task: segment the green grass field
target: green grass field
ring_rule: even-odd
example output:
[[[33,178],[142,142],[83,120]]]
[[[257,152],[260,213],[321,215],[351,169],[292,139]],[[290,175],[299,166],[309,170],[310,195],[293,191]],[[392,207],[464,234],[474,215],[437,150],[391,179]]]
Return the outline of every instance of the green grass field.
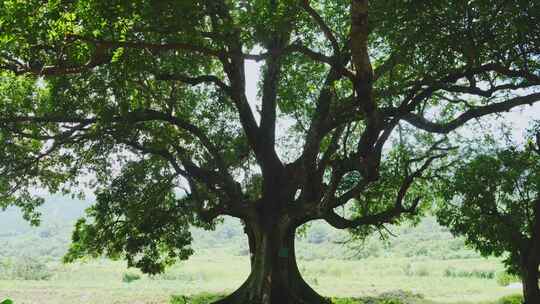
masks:
[[[31,228],[13,211],[0,214],[0,301],[9,297],[17,304],[38,304],[169,303],[174,295],[194,295],[204,293],[229,293],[239,286],[247,276],[249,266],[246,239],[239,221],[227,220],[213,232],[193,230],[195,255],[187,261],[176,264],[164,274],[154,277],[143,275],[135,269],[126,269],[125,262],[102,259],[65,265],[58,262],[68,247],[74,219],[81,215],[82,208],[74,202],[58,199],[43,208],[44,221],[40,227]],[[384,241],[374,237],[351,247],[337,243],[346,237],[343,231],[338,231],[321,222],[315,222],[297,242],[296,251],[303,276],[315,290],[328,297],[378,297],[382,294],[406,292],[421,295],[404,304],[494,303],[502,296],[522,292],[518,289],[509,289],[498,284],[495,277],[505,269],[497,258],[483,259],[474,251],[466,247],[462,239],[455,238],[432,218],[426,218],[417,226],[390,227],[397,236]],[[140,279],[128,283],[123,279],[126,274],[139,275]],[[343,302],[339,304],[351,304],[355,302]]]
[[[125,273],[137,273],[137,270],[127,270],[122,262],[115,262],[103,260],[67,265],[56,264],[50,265],[53,275],[47,280],[38,281],[28,280],[0,280],[0,298],[10,297],[17,303],[40,303],[44,304],[71,303],[168,303],[172,295],[191,295],[204,292],[217,293],[225,293],[230,292],[240,285],[248,273],[248,262],[246,257],[235,256],[207,251],[203,251],[188,261],[175,266],[164,274],[156,277],[141,275],[141,278],[130,283],[123,282],[122,278]],[[467,271],[476,270],[497,272],[503,270],[501,265],[497,259],[476,259],[454,260],[370,258],[358,261],[328,260],[300,261],[300,268],[307,281],[320,293],[329,297],[356,297],[377,296],[381,294],[398,290],[408,291],[422,296],[425,303],[480,303],[494,301],[500,297],[521,291],[499,286],[494,278],[488,279],[473,277],[447,277],[444,272],[450,268]]]

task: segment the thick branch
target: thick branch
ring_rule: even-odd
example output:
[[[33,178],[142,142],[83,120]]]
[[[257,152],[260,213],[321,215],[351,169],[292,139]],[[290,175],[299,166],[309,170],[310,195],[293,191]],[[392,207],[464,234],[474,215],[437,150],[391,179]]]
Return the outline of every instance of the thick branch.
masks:
[[[206,84],[206,83],[215,85],[224,91],[230,96],[230,90],[231,88],[227,85],[220,79],[216,76],[212,75],[204,75],[191,77],[186,75],[178,74],[160,74],[156,76],[156,79],[166,81],[172,80],[173,81],[177,81],[194,86],[202,84]]]
[[[189,133],[197,138],[215,160],[222,174],[229,175],[228,170],[219,150],[201,129],[187,121],[169,114],[153,110],[139,110],[119,116],[108,117],[108,121],[122,123],[122,122],[135,124],[137,123],[151,121],[160,121],[167,122]],[[43,116],[39,117],[33,116],[18,116],[16,117],[6,118],[0,119],[0,125],[4,124],[21,123],[76,123],[81,126],[86,126],[98,122],[102,119],[98,117],[89,118],[57,116]],[[79,128],[65,134],[71,134],[76,131],[80,131],[83,129]],[[56,139],[59,136],[49,136]]]
[[[352,60],[356,73],[355,91],[356,91],[358,100],[362,102],[363,106],[363,110],[367,113],[372,113],[375,109],[375,102],[373,98],[373,82],[374,76],[368,50],[368,37],[369,33],[368,24],[368,0],[351,0],[351,30],[350,34],[351,38],[351,48]]]
[[[313,50],[304,45],[301,42],[297,41],[291,44],[280,51],[278,55],[283,56],[291,54],[298,53],[302,54],[314,61],[326,64],[335,69],[339,74],[352,80],[355,79],[355,75],[346,67],[346,63],[339,59],[344,57],[343,50],[340,51],[341,57],[337,55],[331,57]],[[262,53],[264,54],[252,55],[244,55],[244,59],[249,59],[257,61],[267,60],[271,55],[270,53]]]
[[[519,70],[514,70],[496,63],[489,63],[480,66],[463,68],[451,71],[439,79],[430,77],[411,83],[408,92],[398,108],[400,113],[406,113],[414,110],[416,106],[432,97],[434,93],[440,90],[453,93],[466,93],[489,98],[495,93],[500,91],[521,89],[540,85],[540,77],[527,71]],[[487,73],[495,73],[499,76],[511,78],[523,78],[519,84],[510,84],[492,85],[488,90],[477,88],[475,82],[470,81],[476,75],[486,74]],[[454,84],[464,78],[469,79],[471,86],[467,87]]]
[[[263,145],[265,138],[260,138],[259,127],[256,122],[254,114],[249,104],[246,94],[246,90],[244,60],[247,57],[242,53],[243,47],[241,40],[239,27],[234,21],[230,14],[230,10],[227,3],[222,0],[208,2],[208,8],[213,29],[216,33],[223,30],[223,28],[218,20],[219,19],[230,27],[228,31],[223,33],[228,50],[228,55],[222,53],[219,57],[230,83],[230,96],[234,104],[239,115],[239,120],[251,148],[254,152],[258,162],[262,165],[269,160],[264,156],[269,153],[265,150],[266,146]],[[274,162],[279,159],[274,151],[274,157],[269,158]]]
[[[333,211],[328,212],[324,219],[331,225],[336,228],[339,229],[356,228],[361,226],[372,225],[380,225],[386,223],[393,223],[397,217],[405,213],[415,213],[419,202],[421,198],[416,198],[411,206],[405,209],[403,206],[396,206],[389,209],[385,211],[379,213],[358,218],[351,220],[345,218],[340,216]]]
[[[406,113],[402,118],[414,126],[429,132],[446,134],[462,126],[470,120],[491,114],[508,111],[515,107],[528,104],[532,105],[534,103],[540,101],[540,93],[534,93],[529,95],[516,97],[506,101],[478,107],[467,110],[456,118],[446,123],[438,123],[430,121],[424,117],[413,113]]]
[[[444,91],[456,93],[462,93],[481,96],[487,98],[492,97],[494,93],[501,91],[508,90],[516,90],[530,87],[532,84],[525,83],[523,84],[505,84],[492,87],[486,90],[480,88],[475,86],[460,86],[456,85],[450,86],[443,88]]]
[[[412,204],[408,207],[404,206],[404,200],[407,193],[416,178],[421,177],[423,173],[431,164],[434,161],[445,156],[445,154],[439,154],[428,158],[421,167],[411,174],[405,177],[397,193],[394,205],[386,210],[376,214],[363,216],[358,218],[349,220],[338,215],[331,209],[327,210],[324,216],[325,220],[334,227],[339,229],[354,228],[364,225],[378,225],[386,223],[392,223],[399,215],[406,213],[412,214],[416,213],[420,198],[420,197],[415,198]],[[365,188],[365,184],[359,182],[359,189]],[[436,149],[438,142],[431,148]]]
[[[311,1],[307,0],[303,0],[303,6],[306,11],[312,18],[322,30],[325,36],[330,42],[333,48],[335,53],[338,54],[340,51],[339,45],[332,30],[330,28],[324,21],[322,17],[311,7],[309,3]]]
[[[86,64],[80,65],[71,65],[61,64],[53,66],[33,66],[21,64],[0,65],[0,69],[5,69],[13,72],[17,75],[30,74],[41,76],[53,76],[74,74],[78,74],[104,64],[110,63],[112,56],[109,54],[105,53],[103,49],[98,49]]]
[[[263,143],[264,147],[264,151],[268,153],[268,157],[274,157],[278,155],[274,152],[275,146],[275,137],[277,102],[277,91],[279,82],[280,70],[280,59],[277,57],[271,57],[267,62],[267,67],[263,79],[263,89],[261,117],[261,122],[259,132],[264,139]]]
[[[219,150],[215,147],[211,141],[201,129],[187,121],[169,114],[153,110],[146,109],[130,112],[126,114],[107,118],[107,121],[114,122],[125,122],[134,123],[152,121],[161,121],[168,122],[177,127],[190,133],[194,136],[199,139],[201,143],[205,146],[212,155],[219,158]],[[0,124],[21,123],[64,123],[71,124],[75,123],[84,126],[101,121],[102,118],[98,117],[83,118],[75,116],[71,117],[67,115],[56,115],[52,116],[20,116],[0,118]]]
[[[373,78],[373,73],[368,52],[368,37],[369,33],[368,26],[368,0],[352,0],[351,9],[351,47],[353,62],[357,75],[360,81],[371,81]]]
[[[207,189],[214,192],[220,197],[225,197],[221,193],[221,188],[230,202],[228,206],[229,209],[233,208],[237,211],[229,215],[239,216],[243,213],[240,210],[244,209],[239,205],[242,201],[242,195],[240,187],[234,182],[230,176],[225,176],[222,174],[202,168],[196,165],[189,157],[183,155],[190,155],[187,151],[176,145],[173,146],[177,153],[175,154],[164,148],[158,148],[139,143],[136,141],[123,138],[110,133],[117,141],[126,145],[144,154],[148,154],[160,157],[169,162],[176,172],[189,180],[196,180],[205,185]],[[176,160],[179,159],[180,163]]]

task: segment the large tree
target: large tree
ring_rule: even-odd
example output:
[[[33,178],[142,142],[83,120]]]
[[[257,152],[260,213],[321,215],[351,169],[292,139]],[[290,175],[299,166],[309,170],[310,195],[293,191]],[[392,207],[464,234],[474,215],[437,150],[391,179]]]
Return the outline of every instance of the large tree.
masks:
[[[19,205],[30,220],[36,220],[35,207],[42,201],[31,194],[34,188],[71,192],[82,182],[96,191],[96,203],[89,211],[89,220],[79,221],[68,260],[86,254],[125,257],[130,264],[152,274],[191,254],[189,224],[211,228],[219,216],[228,215],[243,220],[251,252],[251,273],[243,285],[221,303],[322,303],[326,301],[304,282],[296,264],[294,249],[295,229],[310,220],[323,219],[337,228],[360,234],[416,213],[420,199],[429,195],[424,189],[431,164],[441,161],[448,147],[442,142],[444,136],[474,119],[540,101],[540,3],[536,1],[446,1],[288,0],[102,1],[5,0],[0,5],[0,205]],[[258,98],[250,101],[246,92],[246,65],[257,61],[261,66]],[[339,214],[336,207],[351,205],[350,212]]]
[[[468,243],[485,255],[505,256],[505,263],[509,271],[520,276],[522,280],[525,303],[529,304],[540,303],[539,275],[540,255],[540,127],[536,134],[536,144],[532,139],[526,148],[507,148],[487,154],[482,153],[470,161],[463,164],[453,173],[449,179],[442,183],[441,192],[445,200],[437,211],[439,222],[449,227],[453,233],[465,236]]]

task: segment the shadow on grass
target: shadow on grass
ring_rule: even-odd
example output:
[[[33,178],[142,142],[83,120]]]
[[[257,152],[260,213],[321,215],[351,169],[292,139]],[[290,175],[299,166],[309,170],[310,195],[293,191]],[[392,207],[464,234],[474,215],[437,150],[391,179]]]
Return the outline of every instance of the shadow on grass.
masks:
[[[493,302],[459,302],[447,303],[435,302],[424,299],[422,295],[416,294],[410,292],[398,290],[398,291],[384,293],[376,297],[343,298],[329,298],[333,304],[523,304],[523,299],[521,295],[515,295],[507,296]],[[170,304],[209,304],[225,297],[225,294],[214,294],[205,293],[194,296],[173,296],[171,299]]]

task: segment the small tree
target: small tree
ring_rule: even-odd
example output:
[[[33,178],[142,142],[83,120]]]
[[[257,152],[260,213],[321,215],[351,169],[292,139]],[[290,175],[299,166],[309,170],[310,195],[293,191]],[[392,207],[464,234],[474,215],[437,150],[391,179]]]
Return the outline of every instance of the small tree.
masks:
[[[540,292],[538,288],[540,256],[540,132],[536,137],[536,147],[531,140],[525,149],[512,148],[489,154],[479,155],[469,162],[462,165],[442,189],[444,200],[437,212],[438,218],[441,224],[449,227],[453,233],[466,236],[466,242],[485,255],[508,255],[504,261],[510,272],[521,276],[526,304],[540,303]]]

